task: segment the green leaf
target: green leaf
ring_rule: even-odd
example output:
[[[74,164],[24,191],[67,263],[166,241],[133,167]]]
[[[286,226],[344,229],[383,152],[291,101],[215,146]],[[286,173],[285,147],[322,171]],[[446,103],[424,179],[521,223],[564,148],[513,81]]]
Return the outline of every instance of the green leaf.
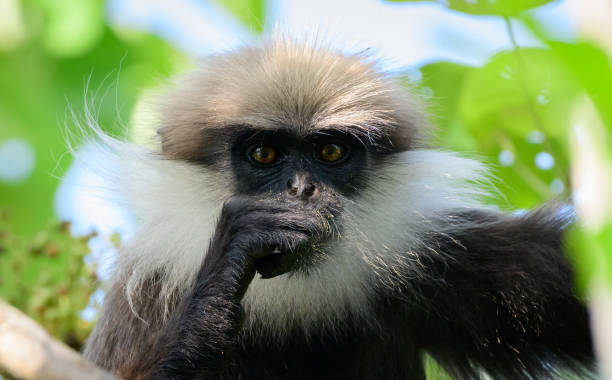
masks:
[[[232,13],[240,21],[258,34],[262,33],[265,23],[265,15],[266,5],[265,0],[215,0]]]
[[[464,121],[476,135],[487,137],[493,128],[502,128],[513,135],[524,135],[534,130],[540,130],[550,137],[558,138],[565,136],[569,109],[579,91],[579,86],[570,73],[557,59],[549,49],[523,49],[517,54],[513,51],[496,54],[481,70],[475,71],[466,82],[460,105],[460,112]]]
[[[550,188],[553,181],[561,181],[567,190],[569,164],[568,160],[566,135],[568,129],[571,109],[580,88],[563,64],[559,62],[550,50],[540,49],[528,49],[517,52],[503,52],[496,55],[482,68],[474,72],[466,81],[459,106],[460,119],[470,133],[479,143],[479,152],[483,152],[496,161],[501,151],[507,151],[514,155],[514,164],[500,168],[496,174],[508,187],[502,189],[509,202],[516,207],[529,208],[556,196]],[[541,153],[551,154],[555,161],[553,170],[542,170],[536,164],[536,156]],[[527,141],[528,136],[535,131],[545,134],[545,141],[541,144],[532,144]]]
[[[577,273],[576,278],[576,284],[579,291],[583,294],[587,294],[592,280],[595,279],[604,278],[612,288],[612,223],[609,223],[596,230],[576,226],[566,233],[566,239],[568,243],[569,253],[573,259],[573,263]]]
[[[564,64],[566,68],[579,83],[589,96],[596,108],[599,115],[603,121],[607,130],[607,145],[612,146],[612,109],[610,105],[612,101],[612,60],[605,50],[589,42],[567,43],[555,41],[537,21],[532,15],[523,15],[521,19],[531,32],[551,48],[557,59]]]
[[[392,2],[431,2],[442,5],[448,8],[469,14],[480,15],[493,15],[512,16],[524,11],[541,6],[545,4],[553,2],[554,0],[473,0],[386,0]]]
[[[600,48],[588,43],[570,44],[552,41],[547,42],[560,61],[564,63],[573,76],[579,81],[580,85],[584,88],[594,104],[608,131],[608,146],[612,146],[612,103],[612,62],[606,53]]]
[[[425,354],[424,360],[425,364],[426,379],[431,380],[453,380],[436,361],[429,355]]]
[[[421,67],[422,80],[417,88],[417,91],[428,96],[428,112],[431,116],[432,121],[441,127],[438,136],[441,144],[451,149],[463,151],[476,149],[478,144],[457,117],[458,104],[465,80],[476,68],[449,62],[436,62]]]

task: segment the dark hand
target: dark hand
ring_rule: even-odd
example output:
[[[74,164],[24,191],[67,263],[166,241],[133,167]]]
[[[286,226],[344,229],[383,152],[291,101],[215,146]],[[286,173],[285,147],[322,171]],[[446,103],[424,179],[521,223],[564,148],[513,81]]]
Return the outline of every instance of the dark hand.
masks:
[[[310,204],[294,200],[245,197],[231,198],[224,206],[216,230],[215,235],[202,270],[203,277],[208,277],[210,269],[216,268],[229,262],[243,268],[243,278],[239,279],[243,286],[250,282],[256,269],[265,278],[270,278],[287,272],[292,269],[296,259],[301,251],[308,249],[311,244],[324,239],[331,234],[331,226],[329,219],[333,218],[327,208],[316,208]]]

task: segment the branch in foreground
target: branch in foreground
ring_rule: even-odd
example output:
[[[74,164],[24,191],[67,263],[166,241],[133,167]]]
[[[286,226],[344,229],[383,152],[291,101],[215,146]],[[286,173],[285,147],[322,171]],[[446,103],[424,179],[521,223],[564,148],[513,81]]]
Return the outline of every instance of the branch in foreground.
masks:
[[[17,309],[0,300],[0,367],[16,378],[44,380],[80,380],[84,379],[97,380],[117,380],[114,376],[91,363],[85,359],[77,352],[52,337],[39,325]]]

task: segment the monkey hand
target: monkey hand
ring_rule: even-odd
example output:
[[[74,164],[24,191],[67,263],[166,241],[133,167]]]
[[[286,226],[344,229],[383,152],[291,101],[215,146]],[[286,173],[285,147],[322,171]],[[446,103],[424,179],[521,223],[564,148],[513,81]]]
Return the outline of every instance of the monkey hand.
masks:
[[[243,282],[249,283],[256,270],[264,278],[274,277],[294,269],[300,258],[308,254],[313,244],[327,239],[332,233],[332,208],[328,202],[307,203],[285,198],[261,198],[240,196],[231,199],[224,204],[212,244],[206,258],[211,263],[229,259],[235,263],[240,263],[245,270]]]

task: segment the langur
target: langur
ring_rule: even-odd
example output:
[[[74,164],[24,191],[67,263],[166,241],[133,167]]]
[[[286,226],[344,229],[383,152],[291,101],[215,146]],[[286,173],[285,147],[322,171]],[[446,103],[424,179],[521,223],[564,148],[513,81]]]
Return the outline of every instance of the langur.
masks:
[[[482,163],[431,147],[426,118],[417,99],[365,56],[347,54],[306,43],[282,39],[206,58],[198,69],[182,79],[163,101],[159,126],[160,150],[156,151],[104,137],[99,145],[107,160],[115,162],[114,184],[120,197],[139,219],[138,232],[122,247],[101,315],[86,347],[85,357],[127,379],[424,379],[423,354],[428,353],[454,378],[539,379],[570,372],[592,377],[593,361],[587,309],[574,294],[572,269],[562,252],[562,235],[573,217],[552,206],[521,215],[503,213],[483,203],[489,189],[487,170]]]

